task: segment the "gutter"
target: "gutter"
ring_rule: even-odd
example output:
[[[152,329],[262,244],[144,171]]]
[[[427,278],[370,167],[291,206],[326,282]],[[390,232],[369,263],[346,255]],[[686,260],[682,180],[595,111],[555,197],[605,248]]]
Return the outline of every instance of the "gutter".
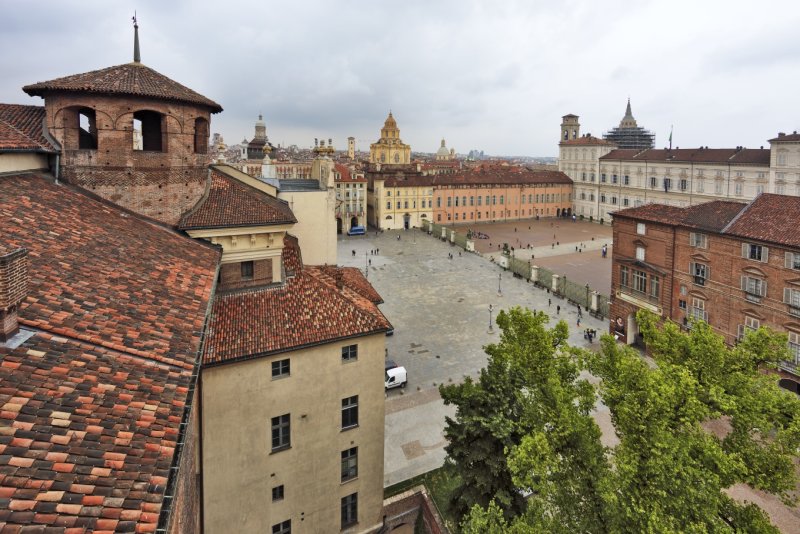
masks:
[[[216,281],[219,277],[220,265],[218,261],[206,310],[200,341],[192,371],[191,381],[187,393],[187,400],[182,415],[175,449],[163,498],[157,526],[155,532],[159,534],[168,534],[172,523],[172,508],[176,495],[177,477],[186,437],[186,432],[191,414],[195,389],[200,387],[200,373],[206,338],[206,334],[210,318],[216,291]],[[197,437],[198,441],[198,457],[200,464],[200,480],[198,484],[199,492],[200,532],[204,531],[203,526],[204,522],[203,491],[202,447],[202,411],[198,415]],[[198,389],[198,410],[201,410],[202,404]]]

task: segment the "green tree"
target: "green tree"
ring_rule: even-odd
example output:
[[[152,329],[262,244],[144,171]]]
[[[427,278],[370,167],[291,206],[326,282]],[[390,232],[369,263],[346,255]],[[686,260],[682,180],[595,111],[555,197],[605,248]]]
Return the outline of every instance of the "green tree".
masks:
[[[777,533],[763,510],[752,504],[740,504],[724,491],[739,482],[781,496],[788,504],[797,482],[794,466],[800,446],[800,399],[778,387],[774,376],[763,372],[787,358],[786,337],[760,328],[731,349],[705,322],[694,323],[689,333],[644,311],[636,317],[652,360],[604,335],[599,353],[581,352],[566,346],[566,325],[545,329],[546,317],[515,309],[497,317],[502,330],[501,343],[487,347],[490,362],[478,381],[442,389],[443,397],[457,406],[456,420],[448,420],[449,455],[464,476],[464,485],[459,494],[463,533],[595,532],[600,533],[680,532],[695,533],[720,532]],[[578,378],[579,362],[600,379],[599,398],[608,408],[619,443],[604,456],[598,428],[588,416],[596,400],[591,385]],[[482,468],[485,459],[499,477],[481,487],[490,491],[474,492],[472,480],[490,476]],[[530,495],[521,507],[512,497],[522,492]],[[484,459],[490,449],[497,457]]]
[[[535,526],[547,532],[594,532],[593,525],[603,525],[602,483],[607,468],[598,428],[589,415],[595,400],[593,386],[578,377],[580,370],[576,362],[577,352],[565,345],[569,329],[562,321],[551,329],[546,328],[547,314],[514,308],[498,315],[497,322],[501,329],[501,342],[485,347],[490,360],[476,382],[468,378],[463,384],[442,386],[440,390],[445,403],[456,405],[456,419],[448,418],[445,433],[449,440],[448,459],[457,467],[463,481],[454,494],[453,509],[461,518],[475,505],[499,511],[507,518],[519,516],[535,507],[540,513],[534,514]],[[490,517],[474,511],[476,519]]]
[[[741,482],[787,498],[796,481],[792,461],[799,445],[797,428],[800,412],[798,399],[777,387],[774,377],[766,376],[761,370],[786,357],[786,338],[763,329],[750,335],[732,350],[703,322],[694,323],[688,335],[670,321],[659,327],[656,316],[641,311],[636,318],[655,365],[651,366],[634,350],[619,345],[609,337],[603,337],[601,353],[590,359],[592,372],[601,379],[600,396],[611,412],[613,425],[620,442],[611,456],[614,467],[609,482],[615,496],[608,513],[613,532],[777,532],[761,509],[736,503],[723,490]]]

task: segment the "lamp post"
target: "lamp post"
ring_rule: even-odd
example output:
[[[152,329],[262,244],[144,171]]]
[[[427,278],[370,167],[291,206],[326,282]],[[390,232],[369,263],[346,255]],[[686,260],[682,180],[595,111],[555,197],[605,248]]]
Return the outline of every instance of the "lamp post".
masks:
[[[494,333],[493,329],[492,316],[493,308],[492,304],[489,304],[488,308],[489,316],[489,328],[488,333]]]
[[[368,252],[365,252],[365,276],[368,280],[368,273],[369,275],[368,266],[369,259],[368,256]]]
[[[502,296],[502,294],[501,285],[502,273],[498,273],[498,296]]]

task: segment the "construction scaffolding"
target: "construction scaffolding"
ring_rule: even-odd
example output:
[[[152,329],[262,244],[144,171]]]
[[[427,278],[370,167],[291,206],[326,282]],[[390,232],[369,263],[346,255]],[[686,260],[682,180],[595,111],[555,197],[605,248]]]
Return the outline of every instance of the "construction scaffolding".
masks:
[[[619,149],[650,149],[655,147],[655,134],[641,127],[635,127],[616,127],[609,131],[603,134],[603,138],[608,141],[613,142]]]

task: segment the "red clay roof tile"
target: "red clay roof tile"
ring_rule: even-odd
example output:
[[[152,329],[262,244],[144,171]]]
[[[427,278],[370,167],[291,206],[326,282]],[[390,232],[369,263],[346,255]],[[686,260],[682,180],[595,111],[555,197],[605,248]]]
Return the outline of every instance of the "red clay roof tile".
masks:
[[[297,271],[280,286],[217,295],[213,305],[212,316],[207,332],[204,365],[212,365],[249,357],[287,351],[303,347],[382,332],[392,327],[372,299],[380,298],[375,291],[362,293],[367,282],[357,269],[341,269],[329,267],[298,267],[299,254],[294,251],[296,240],[287,237],[284,247],[285,261]],[[342,272],[342,289],[336,286],[336,271]]]
[[[795,247],[800,247],[800,202],[800,197],[764,193],[760,195],[747,206],[732,223],[725,228],[724,233],[765,242]]]
[[[230,176],[216,169],[212,169],[210,189],[207,195],[188,213],[181,220],[178,227],[183,230],[207,228],[220,228],[242,226],[255,226],[285,224],[292,224],[297,222],[287,202],[273,197]]]
[[[561,141],[559,144],[562,146],[618,146],[614,143],[603,139],[597,138],[590,135],[586,135],[578,138],[565,141]]]
[[[23,91],[32,96],[45,96],[49,93],[62,92],[117,94],[148,97],[163,100],[184,102],[207,107],[213,113],[222,112],[222,106],[210,99],[140,63],[134,62],[79,74],[72,75],[24,86]]]
[[[40,106],[8,104],[0,104],[0,152],[7,151],[31,151],[51,153],[57,152],[54,146],[44,135],[45,108]]]

